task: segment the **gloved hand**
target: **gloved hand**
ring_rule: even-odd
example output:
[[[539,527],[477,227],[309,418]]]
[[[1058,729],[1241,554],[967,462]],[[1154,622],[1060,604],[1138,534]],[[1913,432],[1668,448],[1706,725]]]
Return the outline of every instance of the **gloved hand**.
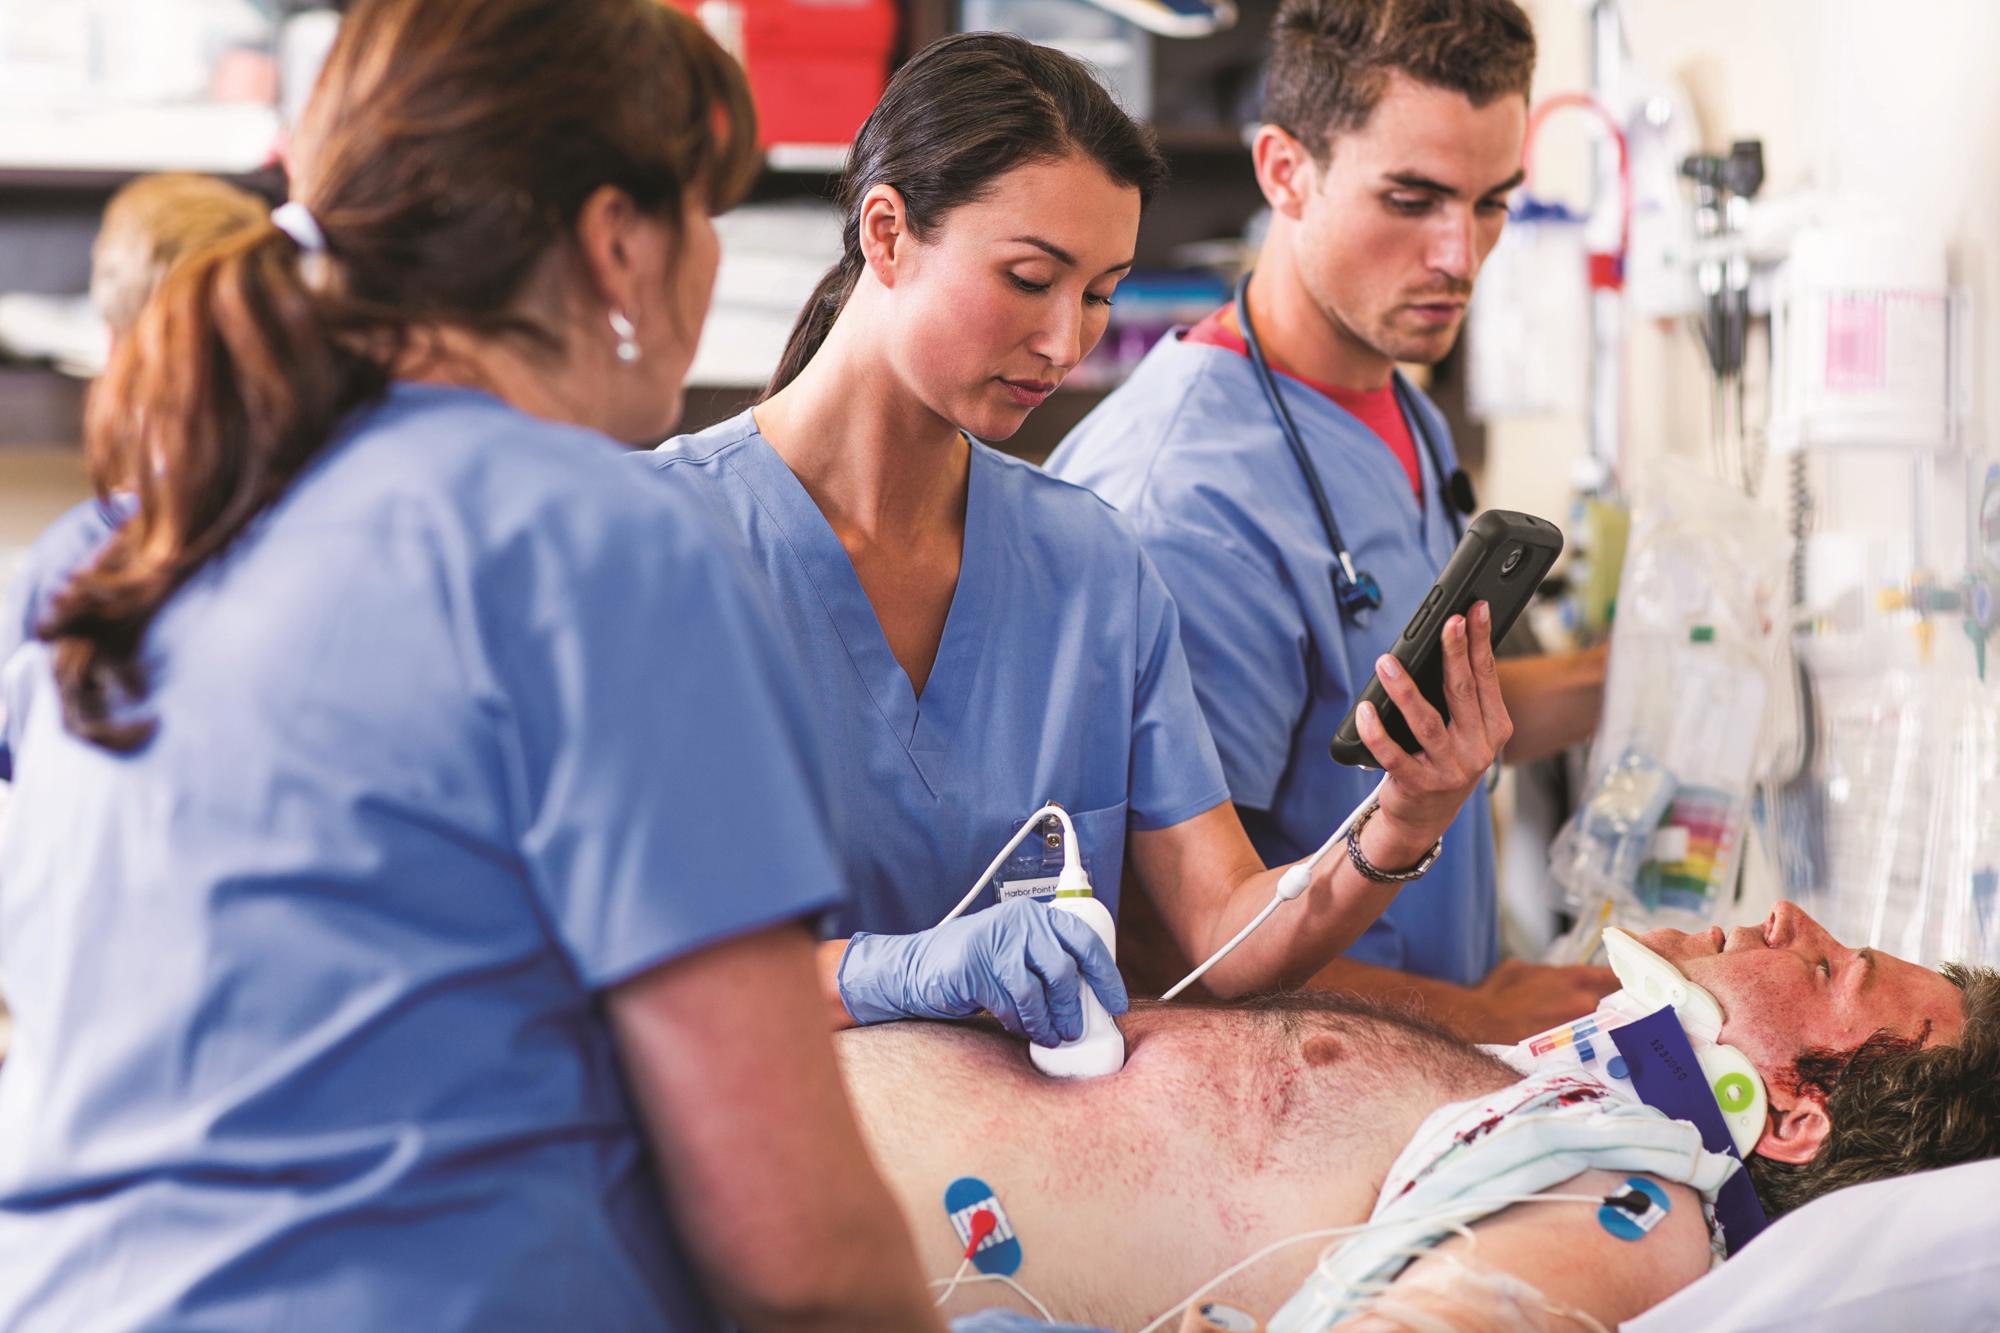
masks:
[[[1130,1002],[1110,952],[1085,921],[1030,898],[1018,898],[913,935],[856,934],[848,943],[837,974],[840,996],[849,1013],[862,1024],[905,1018],[956,1019],[990,1011],[1008,1031],[1050,1048],[1082,1036],[1084,1024],[1079,978],[1086,979],[1110,1014],[1124,1013]]]
[[[949,1326],[953,1333],[1109,1333],[1099,1327],[1074,1324],[1045,1322],[1033,1316],[1010,1310],[994,1308],[963,1315],[952,1320]]]

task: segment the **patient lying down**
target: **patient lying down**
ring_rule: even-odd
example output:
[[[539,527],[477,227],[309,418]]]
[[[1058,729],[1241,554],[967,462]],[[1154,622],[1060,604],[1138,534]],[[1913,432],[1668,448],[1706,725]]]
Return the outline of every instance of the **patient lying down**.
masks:
[[[1393,1172],[1408,1177],[1410,1140],[1441,1107],[1521,1101],[1520,1079],[1508,1066],[1422,1020],[1317,992],[1227,1006],[1139,1005],[1121,1021],[1129,1051],[1123,1071],[1100,1080],[1054,1081],[1036,1073],[1019,1041],[982,1029],[911,1023],[857,1030],[838,1037],[844,1074],[877,1158],[901,1202],[926,1268],[942,1279],[958,1270],[964,1246],[942,1203],[949,1184],[968,1176],[989,1184],[1022,1251],[1016,1279],[1059,1319],[1137,1330],[1240,1261],[1290,1236],[1367,1222]],[[1782,904],[1765,923],[1732,931],[1643,937],[1724,1006],[1723,1039],[1751,1056],[1769,1087],[1770,1119],[1751,1163],[1767,1212],[1780,1213],[1832,1187],[2000,1153],[2000,976],[1988,970],[1930,971],[1888,956],[1844,947],[1792,904]],[[1385,1317],[1422,1311],[1468,1326],[1611,1327],[1695,1280],[1711,1266],[1711,1236],[1696,1189],[1664,1180],[1669,1213],[1639,1241],[1619,1240],[1600,1223],[1595,1202],[1546,1202],[1502,1208],[1404,1266],[1372,1313],[1340,1327],[1399,1327]],[[1268,1319],[1305,1285],[1328,1239],[1287,1244],[1203,1294]],[[1631,1170],[1586,1170],[1541,1192],[1594,1198],[1620,1192]],[[960,1287],[948,1312],[1023,1300],[996,1283]],[[1712,1191],[1716,1162],[1681,1176]]]

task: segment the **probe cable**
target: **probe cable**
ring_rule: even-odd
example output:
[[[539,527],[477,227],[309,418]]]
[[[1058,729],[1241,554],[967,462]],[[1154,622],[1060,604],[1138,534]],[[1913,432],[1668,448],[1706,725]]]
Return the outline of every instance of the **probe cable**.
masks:
[[[997,1220],[992,1210],[981,1208],[973,1213],[968,1220],[969,1237],[960,1266],[950,1280],[936,1279],[929,1282],[928,1286],[945,1288],[934,1301],[934,1308],[941,1307],[962,1284],[973,1282],[999,1282],[1005,1284],[1024,1299],[1047,1324],[1056,1322],[1054,1316],[1042,1302],[1008,1274],[994,1273],[968,1274],[974,1255],[986,1238],[997,1227]]]
[[[963,1278],[965,1284],[977,1282],[995,1282],[1003,1284],[1020,1296],[1029,1304],[1044,1323],[1053,1324],[1058,1322],[1052,1312],[1030,1292],[1011,1276],[997,1273],[978,1273]],[[943,1280],[934,1280],[929,1284],[934,1287],[944,1285]]]
[[[971,1214],[968,1220],[969,1237],[960,1266],[934,1302],[934,1308],[942,1306],[964,1280],[973,1262],[973,1257],[984,1239],[995,1229],[997,1222],[994,1214],[990,1209],[981,1208]]]
[[[1316,866],[1325,855],[1344,842],[1356,822],[1378,804],[1381,791],[1388,781],[1386,774],[1365,799],[1341,823],[1322,846],[1308,857],[1288,867],[1280,877],[1272,899],[1229,941],[1160,997],[1162,1002],[1171,1001],[1223,959],[1260,927],[1279,906],[1302,895],[1309,886]]]
[[[1056,1323],[1056,1318],[1048,1312],[1048,1308],[1034,1298],[1034,1294],[1004,1273],[975,1273],[969,1277],[965,1273],[972,1265],[972,1257],[984,1239],[1000,1224],[989,1209],[981,1209],[966,1220],[966,1230],[970,1236],[966,1244],[966,1256],[958,1262],[958,1270],[948,1282],[940,1277],[932,1280],[931,1287],[945,1287],[931,1304],[933,1310],[950,1300],[961,1283],[1006,1283],[1042,1317],[1042,1323]]]
[[[942,926],[966,912],[998,873],[1006,860],[1029,834],[1036,831],[1048,817],[1056,819],[1063,828],[1065,867],[1080,857],[1070,816],[1060,805],[1050,802],[1030,816],[990,863],[958,903],[937,924]]]
[[[1160,997],[1162,1003],[1174,999],[1242,944],[1282,905],[1305,894],[1318,863],[1345,840],[1355,823],[1378,804],[1381,792],[1388,780],[1386,774],[1363,802],[1350,812],[1326,841],[1310,856],[1289,866],[1280,877],[1271,900],[1223,946]],[[1014,850],[1049,818],[1057,819],[1063,830],[1066,868],[1080,856],[1073,825],[1065,809],[1052,801],[1031,815],[1005,844],[955,906],[939,920],[940,927],[965,913],[986,889]]]

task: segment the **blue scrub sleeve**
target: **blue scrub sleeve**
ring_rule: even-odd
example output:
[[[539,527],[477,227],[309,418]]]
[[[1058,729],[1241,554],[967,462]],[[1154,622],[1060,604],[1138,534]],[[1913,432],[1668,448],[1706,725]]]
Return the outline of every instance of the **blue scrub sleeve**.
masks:
[[[804,711],[797,669],[735,549],[705,511],[687,503],[650,510],[641,523],[606,523],[598,513],[546,514],[536,540],[516,543],[507,559],[484,562],[477,592],[478,637],[496,686],[522,856],[554,932],[586,984],[598,989],[713,942],[832,908],[839,896],[817,747]]]
[[[1136,620],[1139,670],[1133,697],[1133,720],[1128,793],[1128,828],[1152,831],[1178,824],[1230,799],[1223,768],[1196,697],[1183,648],[1177,607],[1160,574],[1142,548],[1137,555],[1139,563]]]
[[[4,662],[32,636],[33,616],[29,607],[38,598],[31,586],[36,581],[25,559],[6,582],[4,592],[0,592],[0,664]]]
[[[25,566],[16,570],[0,594],[0,782],[12,782],[12,746],[10,730],[7,681],[9,660],[27,640],[30,617],[27,607],[32,595],[28,587],[32,577]]]
[[[35,626],[45,617],[49,603],[76,570],[92,557],[130,513],[133,506],[130,496],[120,496],[105,504],[91,498],[75,505],[50,524],[24,554],[0,598],[0,663],[34,636]]]
[[[1179,635],[1195,692],[1212,738],[1228,788],[1236,804],[1264,811],[1272,807],[1293,746],[1293,733],[1310,705],[1307,665],[1310,639],[1300,607],[1282,571],[1254,558],[1229,534],[1186,524],[1150,506],[1138,518],[1142,542],[1181,610]]]
[[[48,604],[75,571],[89,559],[133,509],[132,497],[120,496],[105,504],[93,498],[79,503],[57,518],[33,543],[5,583],[4,593],[0,593],[0,670],[17,651],[35,639],[35,629],[47,613]],[[0,781],[12,781],[11,745],[7,737],[5,696],[0,696]]]

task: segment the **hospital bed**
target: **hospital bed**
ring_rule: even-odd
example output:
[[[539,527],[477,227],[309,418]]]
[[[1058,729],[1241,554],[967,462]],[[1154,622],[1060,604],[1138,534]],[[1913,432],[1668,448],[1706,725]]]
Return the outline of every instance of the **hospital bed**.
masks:
[[[2000,1160],[1988,1160],[1840,1190],[1780,1219],[1738,1255],[1643,1316],[1620,1325],[1621,1333],[1759,1333],[1763,1330],[1802,1330],[1808,1333],[1884,1333],[1891,1330],[1960,1333],[2000,1329]]]

